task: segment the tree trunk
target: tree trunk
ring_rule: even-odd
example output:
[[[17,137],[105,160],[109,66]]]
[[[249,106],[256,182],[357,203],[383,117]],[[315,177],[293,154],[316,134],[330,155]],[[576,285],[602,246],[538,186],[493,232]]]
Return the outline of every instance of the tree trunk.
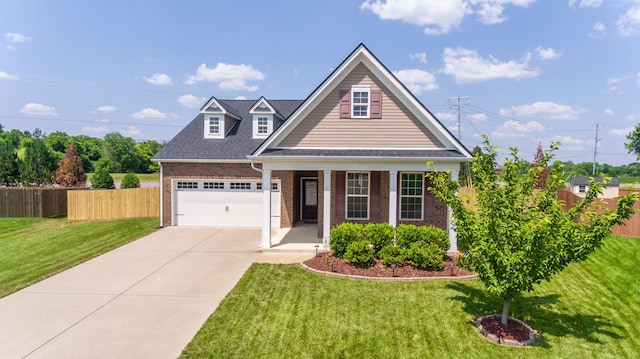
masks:
[[[503,325],[507,325],[507,321],[509,312],[510,305],[510,301],[506,300],[505,300],[503,305],[503,309],[501,318],[501,322]]]

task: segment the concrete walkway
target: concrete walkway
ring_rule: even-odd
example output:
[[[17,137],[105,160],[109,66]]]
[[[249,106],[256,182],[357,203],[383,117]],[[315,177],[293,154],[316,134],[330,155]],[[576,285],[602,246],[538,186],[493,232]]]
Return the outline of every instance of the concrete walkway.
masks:
[[[260,229],[183,228],[168,227],[1,299],[0,304],[0,358],[176,358],[229,291],[233,288],[249,266],[260,256],[258,249]]]

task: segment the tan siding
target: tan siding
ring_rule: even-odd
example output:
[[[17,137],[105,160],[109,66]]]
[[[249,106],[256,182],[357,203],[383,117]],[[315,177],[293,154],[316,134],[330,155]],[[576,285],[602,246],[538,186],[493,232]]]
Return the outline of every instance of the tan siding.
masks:
[[[443,147],[442,143],[388,90],[363,64],[359,64],[306,118],[302,120],[294,130],[276,146],[281,147],[350,147],[373,148],[439,148]],[[352,85],[370,85],[372,90],[382,89],[382,119],[339,119],[339,94],[341,90],[350,90]]]

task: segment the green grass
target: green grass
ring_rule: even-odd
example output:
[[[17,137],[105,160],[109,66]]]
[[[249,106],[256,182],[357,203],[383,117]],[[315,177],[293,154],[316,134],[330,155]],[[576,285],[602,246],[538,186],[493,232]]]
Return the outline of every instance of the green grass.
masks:
[[[510,348],[490,343],[480,336],[472,324],[473,319],[480,315],[496,313],[501,310],[501,301],[485,295],[482,284],[477,280],[456,281],[384,282],[356,280],[315,275],[295,265],[254,264],[203,326],[182,354],[183,358],[541,358],[634,358],[640,350],[640,238],[610,237],[603,248],[592,255],[588,261],[573,265],[549,282],[539,285],[535,291],[518,298],[512,304],[512,315],[529,323],[541,336],[534,347]]]
[[[159,173],[145,173],[141,174],[136,174],[136,175],[140,181],[141,182],[158,182],[159,180]],[[122,178],[127,174],[125,173],[111,173],[111,175],[114,179],[114,182],[122,182]],[[90,181],[93,175],[93,173],[87,173],[87,181],[91,182]]]
[[[70,222],[66,218],[52,219],[30,218],[0,218],[0,298],[27,286],[122,245],[154,231],[158,225],[158,219],[156,217],[105,221]]]

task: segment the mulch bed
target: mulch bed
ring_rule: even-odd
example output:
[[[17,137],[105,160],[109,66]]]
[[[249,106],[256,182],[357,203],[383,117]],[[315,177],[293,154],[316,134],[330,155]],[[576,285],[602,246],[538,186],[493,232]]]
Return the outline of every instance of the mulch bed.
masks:
[[[506,326],[501,323],[501,319],[499,315],[490,315],[478,319],[479,328],[483,334],[492,340],[495,340],[496,343],[510,345],[528,345],[533,344],[532,331],[526,324],[518,320],[508,317]],[[492,335],[490,337],[487,333]]]
[[[473,275],[473,273],[457,266],[454,258],[449,257],[449,260],[445,262],[444,269],[437,271],[429,271],[415,268],[408,264],[393,269],[389,267],[385,267],[381,261],[377,261],[373,266],[366,268],[362,268],[354,265],[343,259],[333,257],[331,252],[319,253],[309,260],[303,262],[306,266],[317,271],[355,276],[377,278],[387,278],[391,279],[395,277],[400,278],[433,278],[437,277],[444,278],[451,278],[469,276]]]

